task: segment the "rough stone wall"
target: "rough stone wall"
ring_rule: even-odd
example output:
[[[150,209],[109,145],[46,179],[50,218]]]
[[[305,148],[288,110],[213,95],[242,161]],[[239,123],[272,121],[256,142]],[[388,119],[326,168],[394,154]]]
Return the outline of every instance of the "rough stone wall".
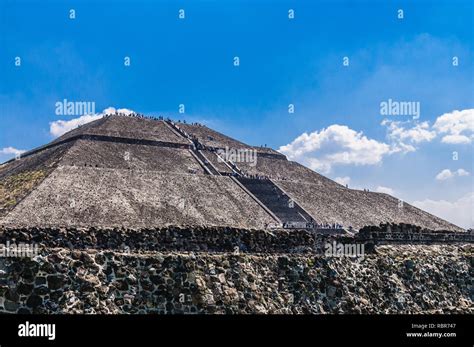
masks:
[[[172,142],[184,144],[190,144],[187,140],[174,134],[164,122],[155,120],[122,116],[107,116],[74,129],[63,135],[54,141],[52,142],[58,142],[68,138],[82,134],[104,135],[109,136],[158,141]]]
[[[263,228],[265,224],[274,220],[248,195],[228,177],[193,174],[182,174],[162,173],[154,171],[139,171],[86,167],[78,167],[60,166],[41,183],[37,188],[0,222],[5,225],[37,226],[116,227],[140,228],[153,226],[188,225],[229,226],[247,228]]]
[[[344,258],[333,258],[300,254],[249,254],[182,252],[154,252],[128,253],[104,250],[74,250],[63,248],[45,249],[34,259],[0,258],[0,312],[12,313],[256,313],[474,313],[473,304],[472,268],[473,264],[472,245],[447,246],[380,246],[376,253],[368,255],[361,261]]]
[[[126,248],[131,251],[186,251],[209,252],[234,252],[237,248],[238,252],[253,253],[298,253],[321,252],[321,244],[332,236],[317,235],[304,230],[280,230],[273,232],[262,230],[254,230],[220,227],[174,227],[141,229],[137,230],[123,229],[108,229],[86,228],[82,229],[70,228],[0,228],[0,245],[9,242],[30,244],[35,243],[47,248],[95,249],[120,251]],[[353,239],[338,237],[341,241],[354,242]]]
[[[427,229],[438,230],[464,231],[463,229],[413,206],[405,202],[399,208],[399,200],[387,194],[349,189],[340,186],[336,188],[325,185],[282,180],[276,182],[320,223],[338,223],[358,229],[366,225],[377,225],[381,223],[400,223],[415,224]]]
[[[65,144],[45,150],[19,160],[14,160],[6,164],[0,166],[0,217],[4,216],[9,212],[44,180],[54,169],[66,151],[70,148],[70,144]]]
[[[61,160],[61,165],[84,167],[86,165],[91,167],[137,170],[155,171],[162,172],[187,174],[191,171],[204,175],[204,171],[196,160],[193,158],[188,149],[181,149],[146,145],[140,144],[140,145],[100,141],[77,140],[74,145]]]
[[[284,158],[280,159],[270,158],[263,156],[258,156],[256,165],[254,167],[248,163],[237,163],[242,170],[250,174],[258,174],[268,176],[273,179],[280,180],[302,182],[315,184],[326,187],[328,189],[332,189],[343,188],[343,186],[307,168],[302,165],[295,162],[289,161]]]
[[[225,148],[226,146],[230,148],[241,149],[246,148],[251,149],[251,146],[248,145],[229,137],[205,126],[199,126],[188,124],[180,123],[176,123],[178,127],[182,129],[191,135],[197,137],[202,144],[207,146],[214,147]]]

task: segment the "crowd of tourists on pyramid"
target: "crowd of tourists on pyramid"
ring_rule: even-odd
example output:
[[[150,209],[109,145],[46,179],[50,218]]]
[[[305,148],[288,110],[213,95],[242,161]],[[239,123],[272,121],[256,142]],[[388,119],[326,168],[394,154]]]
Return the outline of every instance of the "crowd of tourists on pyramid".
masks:
[[[199,140],[197,136],[188,133],[178,124],[187,124],[186,120],[182,120],[173,121],[169,118],[165,118],[172,126],[176,130],[185,137],[192,141],[193,145],[196,150],[208,150],[216,153],[217,149],[209,146],[203,145]],[[229,163],[235,170],[239,172],[242,177],[247,178],[263,180],[267,180],[276,178],[285,180],[286,178],[279,177],[274,177],[270,175],[266,175],[258,173],[251,173],[240,170],[234,163],[230,162]],[[105,117],[114,116],[124,116],[138,118],[142,119],[161,120],[165,120],[164,116],[153,117],[155,116],[146,116],[140,113],[134,112],[128,113],[120,112],[115,109],[115,112],[106,114]],[[203,124],[196,122],[189,124],[196,126],[204,126]],[[235,173],[232,173],[233,176],[239,176]],[[260,147],[266,147],[266,143],[265,145]]]
[[[342,229],[343,227],[344,226],[338,223],[314,223],[314,228],[319,229]]]
[[[257,179],[268,180],[272,179],[283,180],[288,180],[288,178],[283,176],[277,175],[273,175],[250,173],[246,171],[242,170],[240,170],[242,177],[246,178]]]
[[[338,223],[317,223],[312,219],[308,222],[286,222],[282,224],[283,228],[291,229],[294,228],[319,229],[332,230],[339,230],[343,229],[343,225]],[[266,224],[265,226],[266,228],[270,225]],[[350,230],[353,227],[349,227]]]
[[[270,179],[270,176],[261,174],[251,174],[246,172],[242,172],[242,176],[245,178],[255,179],[268,180]]]
[[[132,112],[128,113],[120,112],[116,110],[112,113],[108,113],[104,116],[106,117],[113,116],[124,116],[138,118],[142,119],[161,120],[165,120],[165,117],[161,116],[156,117],[154,116],[149,116],[136,112]],[[187,124],[186,120],[178,120],[174,122],[168,117],[167,116],[166,120],[171,122],[177,127],[176,123],[180,123]],[[198,122],[191,122],[193,123],[188,123],[195,126],[199,126],[203,127],[204,125]]]
[[[118,112],[116,109],[114,113],[108,113],[104,116],[106,117],[113,116],[124,116],[143,119],[159,120],[163,120],[164,118],[161,116],[156,117],[152,116],[147,116],[136,112],[126,113],[122,112]]]

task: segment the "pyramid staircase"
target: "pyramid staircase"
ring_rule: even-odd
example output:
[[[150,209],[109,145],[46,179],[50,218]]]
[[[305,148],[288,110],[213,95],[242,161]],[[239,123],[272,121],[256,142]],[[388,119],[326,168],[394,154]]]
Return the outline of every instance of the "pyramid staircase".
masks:
[[[308,223],[313,222],[313,219],[305,210],[269,179],[258,179],[254,178],[238,177],[237,180],[260,201],[278,217],[280,221],[289,227],[294,226],[304,226]]]
[[[269,179],[261,178],[249,178],[245,176],[235,163],[221,156],[216,152],[211,155],[216,155],[220,160],[232,170],[232,179],[269,213],[277,222],[289,227],[305,227],[310,223],[314,222],[314,219],[296,202],[287,195],[282,189]],[[194,145],[192,151],[195,157],[202,166],[207,174],[216,175],[222,175],[219,171],[206,156],[201,150],[206,147],[201,144],[197,138],[193,138],[172,121],[167,121],[167,123],[175,132],[188,139]]]

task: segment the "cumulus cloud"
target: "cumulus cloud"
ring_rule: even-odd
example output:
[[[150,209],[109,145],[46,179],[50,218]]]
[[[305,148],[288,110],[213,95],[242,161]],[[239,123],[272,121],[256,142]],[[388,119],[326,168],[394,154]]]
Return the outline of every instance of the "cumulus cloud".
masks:
[[[314,170],[328,174],[334,165],[373,165],[381,163],[384,156],[396,153],[405,153],[417,151],[415,146],[433,141],[438,135],[442,136],[442,143],[458,144],[469,143],[474,139],[474,108],[442,114],[437,119],[432,127],[428,121],[421,122],[415,121],[395,121],[386,119],[380,124],[387,127],[388,144],[374,139],[370,139],[361,132],[356,131],[344,125],[333,124],[326,128],[310,133],[303,133],[288,144],[280,147],[279,151],[286,155],[292,160],[298,161]]]
[[[470,143],[474,137],[474,108],[442,114],[437,119],[432,127],[428,121],[421,122],[415,121],[395,121],[386,119],[380,124],[387,127],[388,144],[374,139],[370,139],[361,132],[356,131],[344,125],[333,124],[326,128],[310,133],[303,133],[288,144],[280,147],[279,151],[286,155],[292,160],[298,161],[314,170],[328,174],[334,165],[373,165],[381,163],[384,156],[396,153],[406,153],[416,151],[416,145],[423,143],[430,142],[439,135],[443,136],[441,142],[453,144]]]
[[[105,109],[104,109],[102,113],[103,114],[110,114],[119,113],[127,115],[127,116],[133,113],[135,113],[135,111],[128,109],[125,108],[117,109],[113,107],[109,107]]]
[[[467,144],[472,142],[474,138],[474,109],[468,109],[460,111],[456,110],[452,112],[443,114],[437,118],[433,126],[433,128],[440,134],[444,134],[441,141],[444,143],[453,144]]]
[[[135,112],[128,109],[116,109],[113,107],[108,107],[101,112],[103,113],[89,115],[85,115],[69,120],[58,120],[50,123],[50,134],[55,137],[58,137],[69,131],[87,123],[94,121],[101,118],[107,114],[121,113],[127,115]]]
[[[466,229],[474,227],[474,192],[471,192],[454,201],[438,200],[433,200],[427,199],[420,201],[414,201],[412,204],[417,207],[429,212],[446,220]]]
[[[469,176],[470,174],[469,172],[463,169],[459,169],[455,171],[451,171],[450,169],[444,169],[436,175],[436,180],[444,181],[445,180],[458,176]]]
[[[436,175],[436,179],[439,180],[446,180],[454,176],[454,174],[449,169],[445,169]]]
[[[395,191],[391,188],[382,186],[378,186],[375,190],[376,192],[389,194],[390,195],[394,195],[395,193]]]
[[[463,169],[458,169],[457,172],[458,176],[469,176],[470,174],[469,172]]]
[[[472,142],[474,138],[474,109],[467,109],[460,111],[456,110],[452,112],[443,114],[437,118],[432,127],[428,121],[421,122],[415,121],[396,121],[385,119],[380,124],[387,127],[387,135],[390,140],[395,151],[406,152],[411,152],[417,150],[412,144],[419,144],[425,142],[430,142],[438,136],[442,136],[441,142],[449,144],[468,144]]]
[[[390,146],[382,142],[370,139],[361,132],[357,132],[344,125],[340,125],[334,124],[320,131],[316,131],[309,134],[305,132],[290,143],[279,148],[280,152],[288,156],[289,159],[301,162],[314,170],[326,173],[330,172],[333,165],[375,165],[381,163],[384,156],[392,152]]]
[[[416,149],[413,145],[407,144],[400,142],[396,143],[390,143],[391,149],[390,153],[405,153],[412,152],[416,151]]]
[[[54,137],[58,137],[69,131],[78,127],[79,126],[101,118],[103,117],[103,114],[96,114],[94,115],[85,115],[80,117],[65,121],[66,120],[61,120],[55,121],[50,123],[50,132]]]
[[[388,133],[388,137],[393,141],[400,144],[407,149],[413,149],[413,146],[408,147],[410,146],[405,143],[413,143],[417,144],[423,142],[429,142],[433,140],[436,136],[436,132],[430,129],[429,122],[425,121],[425,122],[416,123],[413,127],[406,127],[405,125],[412,122],[407,122],[393,121],[386,119],[380,124],[387,126]]]

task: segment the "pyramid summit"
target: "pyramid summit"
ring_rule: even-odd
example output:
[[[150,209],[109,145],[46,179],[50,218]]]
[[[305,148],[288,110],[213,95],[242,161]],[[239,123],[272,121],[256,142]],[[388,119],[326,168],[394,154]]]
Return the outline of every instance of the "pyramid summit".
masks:
[[[197,123],[189,124],[135,114],[125,115],[116,112],[69,131],[50,143],[25,153],[20,157],[0,165],[0,225],[12,227],[82,227],[139,229],[172,226],[192,226],[229,227],[249,229],[284,228],[316,228],[328,225],[346,230],[384,223],[406,223],[433,230],[464,231],[454,225],[387,194],[347,188],[295,162],[290,161],[282,154],[270,148],[251,146]]]

